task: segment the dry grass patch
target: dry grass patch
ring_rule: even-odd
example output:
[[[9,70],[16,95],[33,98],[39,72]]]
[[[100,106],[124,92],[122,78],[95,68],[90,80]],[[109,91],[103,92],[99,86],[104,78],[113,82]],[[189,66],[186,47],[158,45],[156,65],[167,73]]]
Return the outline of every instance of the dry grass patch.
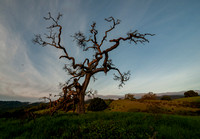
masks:
[[[172,114],[191,115],[199,115],[200,109],[200,107],[198,107],[199,102],[192,102],[195,100],[199,100],[195,98],[191,99],[189,99],[189,102],[185,101],[178,101],[156,100],[132,100],[134,101],[128,100],[116,100],[112,102],[107,110],[108,111],[112,111],[117,112],[115,111],[122,112],[141,112],[160,113]],[[184,99],[182,100],[186,100],[188,99]]]

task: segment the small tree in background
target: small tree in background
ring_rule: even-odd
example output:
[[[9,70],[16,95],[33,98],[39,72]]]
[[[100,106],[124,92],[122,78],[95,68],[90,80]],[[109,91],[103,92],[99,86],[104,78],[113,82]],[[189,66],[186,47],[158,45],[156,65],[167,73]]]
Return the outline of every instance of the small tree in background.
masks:
[[[198,93],[192,90],[190,90],[184,93],[185,98],[186,97],[193,97],[198,96]]]
[[[171,100],[171,97],[166,95],[165,95],[161,97],[161,100]]]
[[[92,99],[88,107],[88,110],[91,111],[100,111],[104,110],[108,107],[104,100],[100,98],[96,98]]]
[[[135,99],[133,94],[125,94],[125,99],[135,100],[133,99]]]
[[[152,93],[154,92],[150,92],[148,93],[144,95],[143,95],[141,99],[144,100],[156,100],[157,98],[156,94]]]

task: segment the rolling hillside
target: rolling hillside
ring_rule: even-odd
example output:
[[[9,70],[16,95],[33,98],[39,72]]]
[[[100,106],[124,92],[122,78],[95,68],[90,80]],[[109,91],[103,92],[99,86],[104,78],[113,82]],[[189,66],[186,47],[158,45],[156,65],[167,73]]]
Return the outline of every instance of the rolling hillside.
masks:
[[[110,104],[108,109],[105,111],[122,112],[141,112],[160,113],[171,114],[190,115],[199,115],[200,113],[200,95],[199,97],[183,98],[175,100],[170,101],[164,100],[123,100],[115,100]]]

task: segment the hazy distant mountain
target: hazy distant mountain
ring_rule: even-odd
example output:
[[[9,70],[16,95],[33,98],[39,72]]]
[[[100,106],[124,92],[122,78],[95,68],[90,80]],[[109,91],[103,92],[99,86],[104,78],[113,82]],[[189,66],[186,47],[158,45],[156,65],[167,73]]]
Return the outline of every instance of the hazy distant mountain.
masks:
[[[160,93],[156,93],[158,97],[160,96],[167,95],[172,96],[174,98],[180,98],[184,96],[184,93],[187,91],[180,91],[178,92],[168,92]],[[124,98],[124,95],[96,95],[96,97],[99,97],[103,99],[115,99],[115,100],[120,98]],[[134,94],[135,98],[137,99],[141,98],[144,94],[148,94],[146,93],[131,93],[129,94]],[[196,92],[200,95],[200,90],[193,90]]]
[[[112,99],[116,100],[120,98],[124,98],[124,95],[97,95],[94,97],[98,97],[104,99]]]
[[[33,106],[37,106],[41,103],[39,102],[32,103],[28,102],[13,101],[0,101],[0,113],[3,112],[18,108],[25,108]]]
[[[35,98],[31,97],[27,97],[19,96],[15,95],[11,96],[0,94],[0,101],[13,101],[28,102],[37,102],[42,100],[38,100],[40,99],[36,97]]]
[[[32,98],[17,96],[13,96],[13,97],[0,94],[0,101],[17,101],[15,100],[22,102],[39,102],[39,100],[41,103],[41,100],[38,99],[40,98]],[[173,98],[179,98],[184,96],[184,92],[188,91],[187,89],[186,91],[172,92],[156,93],[158,97],[165,95],[173,96],[171,97]],[[104,99],[114,99],[116,100],[120,98],[124,98],[125,94],[123,95],[97,95],[99,94],[95,95],[95,97],[98,97]],[[131,93],[129,94],[134,94],[136,99],[137,99],[141,98],[144,94],[149,93],[147,92],[145,93]],[[193,90],[196,92],[200,95],[200,90]],[[92,99],[91,98],[87,98],[86,96],[86,100],[88,99]]]
[[[0,101],[0,112],[6,111],[17,108],[23,107],[28,105],[30,103],[26,102],[12,101]]]

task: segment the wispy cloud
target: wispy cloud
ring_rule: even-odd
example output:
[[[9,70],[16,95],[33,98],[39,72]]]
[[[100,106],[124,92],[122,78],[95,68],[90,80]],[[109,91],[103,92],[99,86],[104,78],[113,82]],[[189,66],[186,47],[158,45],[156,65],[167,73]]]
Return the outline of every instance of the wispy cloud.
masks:
[[[1,53],[0,58],[0,64],[2,65],[0,69],[0,85],[1,83],[0,90],[1,94],[9,95],[12,96],[19,95],[29,97],[36,97],[34,96],[40,97],[48,94],[49,93],[58,93],[58,89],[57,84],[58,86],[58,80],[64,80],[60,78],[59,79],[58,73],[60,70],[53,68],[56,71],[53,71],[52,68],[47,67],[49,66],[55,66],[52,64],[57,62],[53,61],[50,61],[47,57],[44,61],[47,63],[41,68],[46,68],[45,71],[47,72],[48,76],[44,77],[37,68],[34,67],[34,65],[27,54],[27,45],[23,39],[18,35],[6,29],[4,26],[0,25],[0,41],[2,45],[1,45],[0,49]],[[50,75],[51,73],[51,77],[47,77]]]

